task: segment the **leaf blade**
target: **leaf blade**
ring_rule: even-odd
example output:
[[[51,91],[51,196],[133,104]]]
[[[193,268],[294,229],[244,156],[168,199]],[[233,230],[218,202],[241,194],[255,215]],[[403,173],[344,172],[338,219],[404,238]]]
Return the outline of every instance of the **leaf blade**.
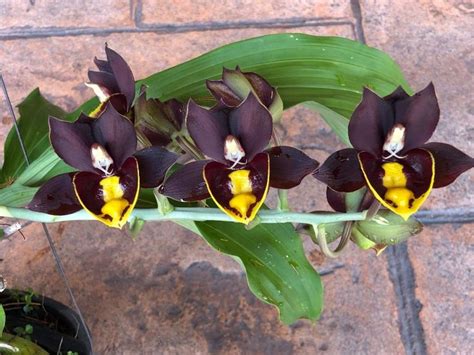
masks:
[[[263,224],[246,231],[244,225],[226,222],[195,222],[200,233],[212,247],[223,253],[239,258],[246,270],[249,287],[256,296],[263,301],[277,307],[280,312],[280,317],[283,322],[289,324],[301,318],[305,318],[313,320],[317,319],[322,309],[322,301],[323,287],[319,276],[306,259],[300,238],[293,228],[291,224]]]

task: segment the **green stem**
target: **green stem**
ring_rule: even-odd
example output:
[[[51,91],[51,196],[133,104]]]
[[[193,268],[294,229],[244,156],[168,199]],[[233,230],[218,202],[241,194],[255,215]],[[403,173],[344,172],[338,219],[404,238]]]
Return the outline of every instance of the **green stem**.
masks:
[[[341,222],[353,220],[364,220],[366,217],[366,212],[317,214],[294,212],[285,212],[274,210],[261,210],[258,215],[260,219],[260,223],[284,223],[289,222],[294,223],[315,224]],[[176,208],[172,211],[165,215],[161,215],[156,209],[135,209],[130,218],[136,217],[145,221],[177,221],[181,220],[202,221],[218,221],[235,222],[231,218],[226,215],[220,210],[216,208]],[[47,223],[70,221],[81,221],[96,220],[93,216],[84,210],[71,214],[62,216],[55,216],[22,208],[17,208],[0,206],[0,217],[6,217],[22,219],[38,222]]]
[[[288,190],[284,190],[280,189],[278,191],[278,210],[284,212],[289,211],[288,194]]]
[[[341,251],[341,250],[337,251],[333,251],[329,248],[326,237],[326,232],[324,226],[314,225],[313,226],[315,235],[316,235],[318,243],[319,246],[324,255],[331,258],[336,258],[340,255]]]

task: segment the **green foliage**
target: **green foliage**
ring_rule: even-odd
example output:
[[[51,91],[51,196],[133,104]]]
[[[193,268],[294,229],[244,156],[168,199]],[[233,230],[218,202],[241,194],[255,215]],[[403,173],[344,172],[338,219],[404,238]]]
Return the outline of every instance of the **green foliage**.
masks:
[[[265,302],[278,307],[281,320],[288,324],[294,322],[300,318],[315,320],[319,317],[323,302],[323,287],[319,276],[306,259],[299,235],[294,231],[292,224],[260,224],[247,231],[242,224],[223,222],[195,222],[200,233],[210,245],[220,252],[239,258],[246,270],[249,287],[256,296]]]
[[[10,334],[4,333],[0,340],[0,348],[3,354],[10,354],[33,355],[47,355],[49,353],[39,346],[32,342],[28,340],[18,336]]]
[[[19,113],[19,117],[18,124],[21,135],[25,144],[25,148],[31,163],[43,156],[46,159],[50,159],[50,156],[56,154],[52,151],[49,139],[49,134],[48,117],[52,116],[66,120],[71,121],[75,120],[81,112],[90,112],[97,104],[97,99],[90,100],[73,112],[67,113],[43,97],[39,89],[35,89],[28,96],[18,107]],[[13,128],[9,133],[5,142],[4,149],[5,160],[0,173],[0,184],[5,186],[13,182],[26,169],[27,165],[21,149],[16,131]],[[46,170],[34,166],[30,166],[31,171],[30,177],[41,173],[43,178],[51,177],[72,168],[61,162],[56,158],[55,164],[51,163]],[[55,173],[47,176],[52,170]],[[58,168],[58,163],[61,168]]]
[[[199,57],[148,77],[137,83],[137,88],[144,84],[148,87],[147,96],[163,99],[178,98],[184,101],[191,97],[201,104],[213,105],[213,101],[205,86],[205,79],[217,79],[221,74],[223,67],[233,67],[239,65],[243,71],[254,71],[266,78],[271,84],[277,87],[286,108],[303,102],[314,101],[307,104],[319,112],[344,141],[344,124],[340,117],[349,117],[355,107],[360,100],[362,89],[366,85],[381,94],[386,94],[399,85],[410,91],[397,64],[386,54],[378,50],[348,39],[333,37],[320,37],[301,34],[274,34],[232,43],[214,50]],[[89,112],[98,104],[96,99],[89,100],[75,111],[68,114],[46,100],[36,88],[20,106],[20,127],[31,162],[41,157],[46,160],[55,157],[46,168],[40,164],[30,166],[30,170],[21,182],[21,186],[37,186],[52,176],[71,170],[56,157],[49,144],[47,118],[50,115],[70,120],[77,118],[80,112]],[[12,183],[26,168],[16,134],[12,129],[5,143],[5,162],[0,174],[0,183],[6,185]],[[5,205],[9,201],[0,197],[0,204]]]
[[[18,123],[20,132],[24,142],[30,161],[37,159],[49,146],[48,135],[48,116],[51,115],[61,118],[65,117],[65,112],[45,99],[41,94],[39,89],[35,89],[28,96],[18,107],[20,118]],[[6,183],[19,176],[21,172],[25,169],[27,164],[23,156],[17,133],[13,128],[9,133],[5,142],[4,153],[6,158],[0,174],[0,183]]]
[[[26,314],[30,313],[37,304],[33,303],[33,298],[38,295],[30,288],[28,288],[25,292],[13,289],[10,290],[11,296],[18,303],[24,304],[23,305],[23,312]]]
[[[25,338],[23,339],[31,340],[31,337],[30,337],[33,333],[33,326],[30,324],[26,324],[25,327],[16,327],[13,329],[14,333],[20,337]]]
[[[2,305],[0,303],[0,338],[2,337],[4,328],[5,328],[6,318],[5,310],[4,309]]]
[[[307,101],[314,101],[348,118],[360,99],[363,87],[367,86],[381,94],[387,94],[400,85],[410,90],[397,64],[385,53],[352,40],[336,37],[321,37],[302,34],[275,34],[245,40],[229,44],[209,52],[189,61],[141,80],[139,83],[149,85],[148,96],[162,99],[177,98],[184,100],[192,97],[202,104],[212,105],[213,101],[206,89],[204,79],[219,79],[223,67],[232,68],[238,65],[244,71],[253,71],[267,79],[272,86],[276,86],[286,108]]]

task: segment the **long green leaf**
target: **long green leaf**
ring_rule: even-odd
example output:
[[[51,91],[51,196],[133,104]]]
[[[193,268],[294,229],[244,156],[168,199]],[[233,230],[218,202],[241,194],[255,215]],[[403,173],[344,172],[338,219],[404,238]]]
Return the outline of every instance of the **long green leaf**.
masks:
[[[322,309],[323,297],[323,287],[319,276],[306,259],[300,238],[291,224],[270,225],[270,224],[259,225],[250,230],[246,230],[244,226],[240,224],[224,222],[195,222],[198,230],[208,243],[220,252],[237,257],[241,260],[246,270],[249,287],[256,296],[265,302],[277,306],[280,312],[280,317],[283,322],[289,324],[301,318],[314,320],[318,318]]]
[[[9,186],[8,188],[0,189],[0,206],[17,207],[22,207],[29,203],[38,189],[38,187],[30,187],[19,184],[14,183],[14,184]]]
[[[73,171],[73,168],[68,165],[58,157],[51,147],[48,147],[40,157],[32,162],[30,166],[19,176],[15,182],[15,184],[21,184],[27,186],[37,186],[53,177],[62,173]]]
[[[322,37],[296,33],[268,35],[232,43],[209,52],[197,58],[151,76],[139,82],[149,86],[148,96],[166,99],[175,97],[184,100],[192,97],[204,104],[212,104],[212,99],[205,87],[205,79],[215,79],[220,76],[223,67],[231,68],[238,65],[245,71],[254,71],[263,76],[278,89],[286,108],[305,101],[315,101],[348,118],[359,101],[363,87],[367,86],[381,94],[387,94],[400,84],[407,90],[410,90],[398,65],[385,53],[352,40],[336,37]]]
[[[41,94],[39,89],[34,89],[28,96],[18,107],[20,116],[18,124],[25,146],[26,151],[30,160],[33,161],[39,157],[49,145],[48,136],[48,117],[51,115],[62,118],[67,114],[63,110],[46,100]],[[5,142],[4,148],[5,160],[0,177],[2,183],[15,179],[26,167],[26,162],[24,158],[16,131],[13,128],[9,133]]]
[[[6,319],[6,315],[3,307],[0,303],[0,339],[3,335],[3,331],[5,327]]]

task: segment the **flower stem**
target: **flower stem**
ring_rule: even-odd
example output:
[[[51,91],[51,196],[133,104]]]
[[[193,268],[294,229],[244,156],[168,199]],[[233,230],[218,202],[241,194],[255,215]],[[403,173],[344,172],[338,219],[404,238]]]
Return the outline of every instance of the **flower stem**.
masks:
[[[317,224],[339,222],[354,220],[364,220],[367,212],[314,214],[297,212],[285,212],[274,210],[261,210],[258,215],[260,219],[260,223],[294,223]],[[216,208],[184,208],[178,207],[165,215],[161,215],[156,209],[134,209],[130,218],[136,217],[145,221],[177,221],[181,220],[202,221],[215,221],[236,222]],[[72,214],[61,216],[55,216],[22,208],[17,208],[0,206],[0,217],[8,217],[28,220],[38,222],[49,223],[69,221],[85,221],[94,220],[94,217],[84,210]]]
[[[342,250],[335,250],[333,251],[329,248],[326,237],[326,232],[324,226],[317,225],[313,225],[314,232],[319,246],[323,254],[328,257],[333,258],[337,258],[340,254]]]
[[[288,197],[288,190],[279,189],[278,192],[278,210],[284,212],[286,212],[290,210],[289,208]]]

